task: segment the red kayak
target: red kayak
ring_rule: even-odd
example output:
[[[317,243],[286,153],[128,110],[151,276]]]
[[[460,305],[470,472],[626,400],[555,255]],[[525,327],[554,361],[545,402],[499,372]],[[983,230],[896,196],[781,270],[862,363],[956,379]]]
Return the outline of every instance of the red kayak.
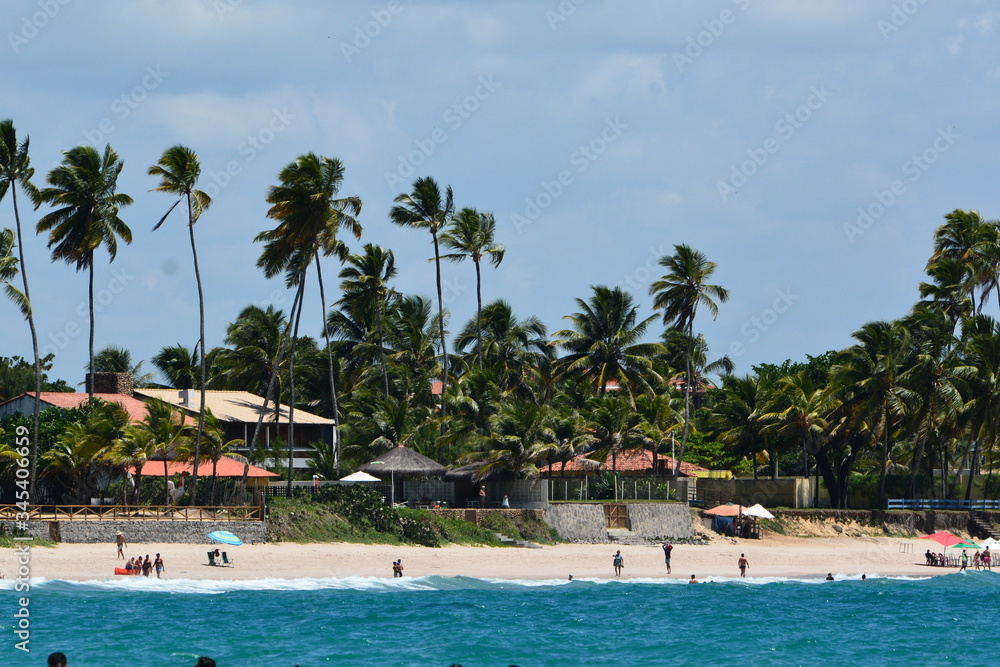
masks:
[[[130,570],[123,568],[115,568],[114,574],[119,575],[131,575],[138,574],[141,572],[138,570]]]

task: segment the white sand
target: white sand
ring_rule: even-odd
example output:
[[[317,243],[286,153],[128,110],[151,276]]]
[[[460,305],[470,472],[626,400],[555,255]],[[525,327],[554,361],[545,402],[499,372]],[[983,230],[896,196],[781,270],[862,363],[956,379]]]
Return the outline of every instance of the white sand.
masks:
[[[224,547],[236,565],[230,568],[207,566],[208,545],[128,544],[126,556],[161,554],[165,562],[164,577],[194,579],[320,578],[358,576],[392,577],[391,562],[402,558],[405,576],[435,575],[511,579],[564,579],[571,573],[578,578],[613,578],[612,556],[619,547],[625,559],[623,578],[660,578],[667,577],[662,550],[659,546],[582,545],[572,544],[543,547],[539,549],[450,546],[441,548],[377,546],[341,543],[313,544],[278,543]],[[925,567],[924,550],[943,551],[929,540],[855,536],[817,537],[790,537],[771,534],[760,540],[732,540],[716,537],[707,545],[676,544],[672,559],[673,578],[738,577],[737,559],[744,552],[750,564],[748,577],[825,577],[828,572],[839,575],[928,576],[956,571],[952,568]],[[116,545],[112,544],[61,544],[53,548],[34,548],[31,552],[31,576],[52,579],[87,580],[114,578],[113,569],[125,564],[116,558]],[[0,572],[9,579],[16,574],[16,550],[0,550]]]

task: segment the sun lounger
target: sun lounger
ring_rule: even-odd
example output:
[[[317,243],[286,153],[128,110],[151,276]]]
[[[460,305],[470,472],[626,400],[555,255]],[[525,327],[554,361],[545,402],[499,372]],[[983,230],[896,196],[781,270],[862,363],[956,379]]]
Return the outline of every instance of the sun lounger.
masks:
[[[218,564],[216,563],[215,559],[215,555],[213,551],[209,551],[207,552],[208,556],[208,563],[210,566],[214,566]]]
[[[227,552],[223,551],[221,555],[222,559],[223,565],[233,567],[235,562],[227,557]]]

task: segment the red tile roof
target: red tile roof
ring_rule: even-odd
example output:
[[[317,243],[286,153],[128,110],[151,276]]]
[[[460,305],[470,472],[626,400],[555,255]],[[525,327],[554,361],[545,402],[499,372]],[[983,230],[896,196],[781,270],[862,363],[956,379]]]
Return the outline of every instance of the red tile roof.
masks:
[[[117,394],[95,393],[94,397],[112,403],[117,403],[125,409],[132,421],[142,421],[146,416],[146,409],[143,401],[124,394]],[[89,399],[89,395],[85,393],[41,392],[41,400],[43,404],[68,409],[79,407]],[[28,392],[28,396],[34,397],[34,392]]]
[[[645,449],[638,449],[619,453],[616,458],[615,467],[619,472],[652,472],[653,462],[652,452]],[[589,456],[585,454],[576,457],[566,463],[565,472],[580,472],[586,470],[591,471],[579,460]],[[687,476],[693,476],[696,471],[705,471],[709,469],[682,461],[680,468],[680,474]],[[674,466],[674,461],[671,457],[662,455],[657,458],[660,471],[672,470]],[[562,463],[555,463],[541,468],[542,474],[558,474],[563,470]],[[612,457],[608,456],[605,461],[600,464],[599,471],[612,471]]]
[[[218,477],[243,477],[244,464],[228,457],[224,457],[218,462],[217,473]],[[184,472],[188,474],[193,474],[193,461],[168,461],[167,466],[167,474],[170,476]],[[164,477],[163,461],[148,461],[143,464],[141,476]],[[276,478],[280,475],[252,465],[250,465],[248,478]],[[204,459],[199,465],[199,475],[210,475],[212,471],[212,462]]]

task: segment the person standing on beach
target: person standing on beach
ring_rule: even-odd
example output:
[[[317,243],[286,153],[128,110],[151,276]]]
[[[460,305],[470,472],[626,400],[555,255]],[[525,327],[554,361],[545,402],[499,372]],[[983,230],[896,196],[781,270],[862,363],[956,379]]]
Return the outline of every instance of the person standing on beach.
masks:
[[[619,549],[614,556],[613,561],[613,565],[615,572],[616,576],[620,576],[623,565],[623,557]]]
[[[157,553],[153,565],[157,577],[159,580],[164,569],[164,563],[159,553]]]
[[[964,548],[961,555],[961,562],[960,571],[966,570],[968,563],[968,556],[967,552]]]
[[[152,564],[150,560],[149,555],[147,554],[144,561],[142,565],[142,572],[144,576],[148,577],[152,568]]]
[[[661,546],[664,552],[666,568],[668,574],[671,574],[671,554],[673,547],[670,543],[662,543]]]
[[[121,531],[117,531],[115,537],[117,546],[118,558],[125,560],[123,552],[123,548],[127,547],[127,543],[125,537]]]
[[[987,570],[991,570],[991,553],[988,545],[982,555],[981,559],[983,567]]]
[[[485,510],[486,506],[487,495],[486,491],[485,486],[481,486],[479,493],[480,508]]]
[[[738,561],[738,565],[741,574],[741,578],[745,578],[746,574],[746,570],[749,566],[748,560],[746,559],[745,554],[741,554],[741,555]]]

